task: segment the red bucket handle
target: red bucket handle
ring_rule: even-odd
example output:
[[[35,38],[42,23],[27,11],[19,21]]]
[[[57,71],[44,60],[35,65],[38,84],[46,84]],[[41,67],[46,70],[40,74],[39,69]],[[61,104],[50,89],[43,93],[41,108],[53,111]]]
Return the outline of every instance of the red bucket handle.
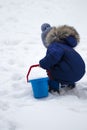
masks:
[[[27,81],[28,83],[28,77],[32,68],[41,66],[38,64],[37,64],[35,65],[30,66],[30,67],[26,76]]]

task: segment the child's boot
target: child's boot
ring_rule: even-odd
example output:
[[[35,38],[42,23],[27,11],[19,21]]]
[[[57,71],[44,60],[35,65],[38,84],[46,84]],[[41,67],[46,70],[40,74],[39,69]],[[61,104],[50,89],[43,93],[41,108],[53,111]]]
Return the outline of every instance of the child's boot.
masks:
[[[57,81],[53,80],[50,80],[50,78],[48,82],[49,86],[49,92],[53,92],[52,91],[60,93],[59,92],[59,83]]]

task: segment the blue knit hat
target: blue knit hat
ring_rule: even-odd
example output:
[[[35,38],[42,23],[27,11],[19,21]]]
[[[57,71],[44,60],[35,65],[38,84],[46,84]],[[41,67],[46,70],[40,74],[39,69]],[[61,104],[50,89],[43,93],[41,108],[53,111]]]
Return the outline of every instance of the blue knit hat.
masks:
[[[52,28],[50,25],[51,24],[45,23],[41,25],[42,35],[41,33],[41,38],[43,43],[46,48],[48,47],[48,43],[46,41],[46,37],[48,33]]]

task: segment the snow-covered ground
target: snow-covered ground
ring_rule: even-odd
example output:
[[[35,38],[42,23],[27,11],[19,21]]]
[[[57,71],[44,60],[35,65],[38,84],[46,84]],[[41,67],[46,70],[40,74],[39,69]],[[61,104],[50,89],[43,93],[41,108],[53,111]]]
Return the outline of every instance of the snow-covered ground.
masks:
[[[87,14],[86,16],[87,8],[87,0],[49,0],[51,1],[43,0],[45,1],[39,0],[0,0],[0,130],[46,130],[87,130],[87,72],[84,76],[77,84],[77,87],[73,90],[66,92],[68,93],[63,93],[59,96],[57,93],[53,94],[49,94],[48,98],[39,99],[35,99],[33,96],[31,84],[27,84],[26,79],[26,75],[29,68],[32,64],[37,64],[42,57],[44,56],[46,51],[42,44],[40,37],[41,33],[40,27],[42,23],[47,22],[54,26],[58,25],[67,24],[75,27],[78,31],[81,37],[81,41],[76,49],[81,55],[85,61],[87,66],[87,31],[86,27],[87,23]],[[33,69],[29,78],[31,79],[34,78],[47,76],[46,75],[45,71],[39,68]]]

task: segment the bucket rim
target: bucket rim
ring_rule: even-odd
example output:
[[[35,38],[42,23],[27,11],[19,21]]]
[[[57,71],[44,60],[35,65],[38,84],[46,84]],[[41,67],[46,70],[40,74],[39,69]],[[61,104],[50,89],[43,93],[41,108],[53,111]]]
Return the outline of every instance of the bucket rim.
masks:
[[[46,77],[41,77],[43,78],[39,78],[28,80],[28,82],[30,82],[38,80],[43,80],[47,79],[48,80],[50,78]]]

